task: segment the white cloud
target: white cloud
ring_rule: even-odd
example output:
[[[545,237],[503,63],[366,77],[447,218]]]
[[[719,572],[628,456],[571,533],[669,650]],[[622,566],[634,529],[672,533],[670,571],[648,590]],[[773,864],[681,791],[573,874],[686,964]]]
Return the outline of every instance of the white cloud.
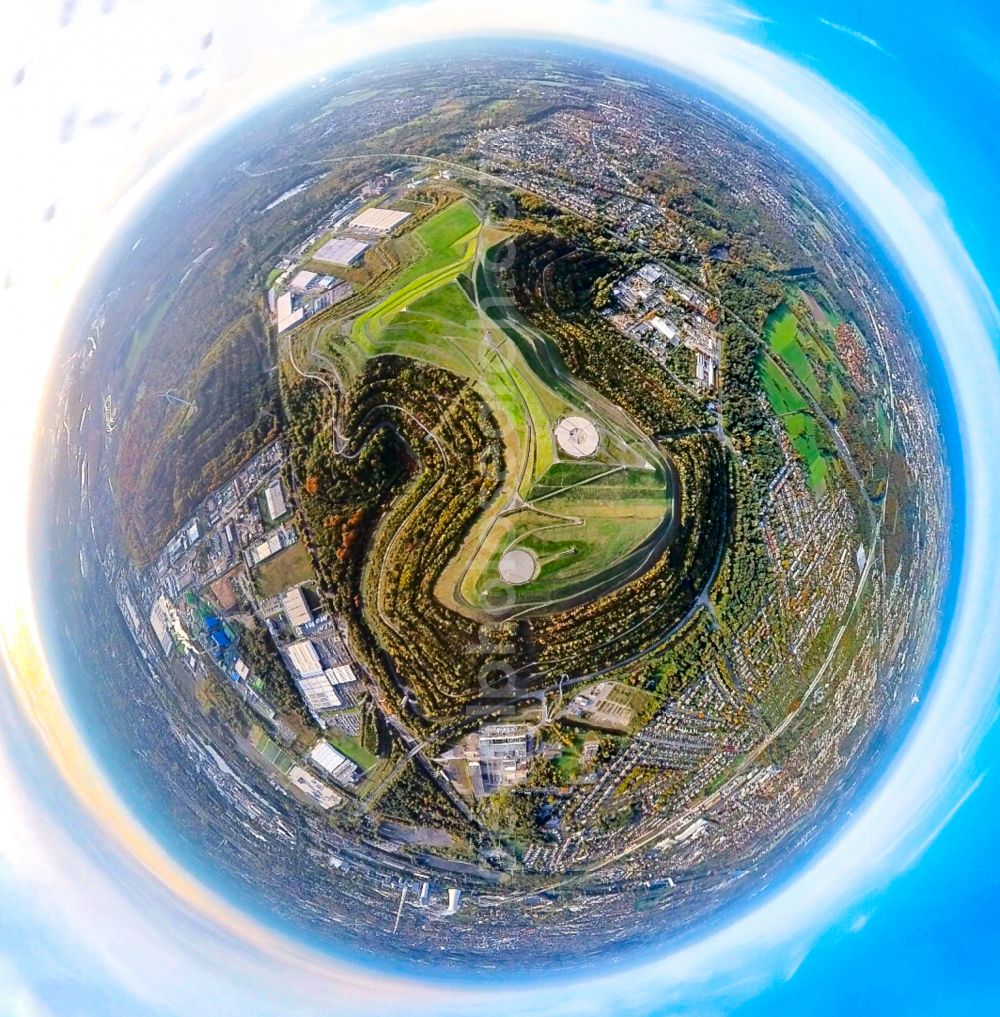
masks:
[[[888,53],[879,42],[874,38],[848,26],[834,22],[825,18],[819,18],[820,23],[831,29],[851,37],[883,53]]]

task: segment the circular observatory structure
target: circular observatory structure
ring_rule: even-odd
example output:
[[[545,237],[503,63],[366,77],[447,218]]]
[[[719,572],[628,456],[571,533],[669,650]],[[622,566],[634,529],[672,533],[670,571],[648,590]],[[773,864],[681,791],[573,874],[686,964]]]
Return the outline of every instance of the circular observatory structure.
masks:
[[[573,416],[567,417],[560,421],[556,428],[555,433],[560,450],[570,456],[577,459],[591,457],[597,452],[600,442],[598,431],[594,423],[583,417]]]
[[[537,572],[538,565],[537,560],[531,552],[520,548],[515,548],[506,552],[502,557],[499,564],[499,572],[503,580],[513,585],[522,585],[531,581]]]
[[[477,971],[585,964],[685,936],[756,898],[836,827],[901,728],[935,646],[948,568],[949,483],[941,412],[903,294],[840,195],[761,127],[657,71],[605,55],[478,46],[339,71],[253,115],[197,153],[151,198],[106,254],[72,325],[38,474],[47,478],[36,523],[56,655],[73,663],[81,719],[123,796],[204,880],[307,941],[355,958]]]

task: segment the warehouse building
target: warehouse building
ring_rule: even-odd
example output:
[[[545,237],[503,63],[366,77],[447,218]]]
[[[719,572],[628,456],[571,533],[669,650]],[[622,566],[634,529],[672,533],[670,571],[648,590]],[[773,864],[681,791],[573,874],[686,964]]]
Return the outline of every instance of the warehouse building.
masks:
[[[311,640],[306,639],[290,644],[287,649],[291,662],[298,675],[303,678],[308,678],[323,674],[324,670],[315,646]]]
[[[315,260],[346,267],[352,267],[360,263],[370,245],[366,242],[347,237],[336,237],[326,242],[314,255]]]
[[[359,232],[382,236],[388,235],[411,216],[411,213],[387,208],[369,208],[353,219],[350,224],[350,228]]]
[[[325,772],[335,781],[341,784],[346,784],[354,782],[360,774],[358,766],[346,756],[335,748],[325,739],[320,739],[310,752],[308,757],[310,762]]]
[[[313,620],[313,614],[301,586],[295,586],[286,591],[281,598],[282,608],[292,625],[300,627],[310,624]]]
[[[350,664],[342,664],[327,669],[326,673],[332,684],[337,685],[349,683],[358,680],[353,668]]]
[[[287,508],[282,485],[280,478],[276,478],[265,490],[265,500],[270,518],[274,522],[287,513]]]
[[[275,306],[276,319],[278,332],[282,333],[305,319],[305,309],[299,304],[297,300],[293,300],[293,293],[289,291],[282,294],[278,297]]]

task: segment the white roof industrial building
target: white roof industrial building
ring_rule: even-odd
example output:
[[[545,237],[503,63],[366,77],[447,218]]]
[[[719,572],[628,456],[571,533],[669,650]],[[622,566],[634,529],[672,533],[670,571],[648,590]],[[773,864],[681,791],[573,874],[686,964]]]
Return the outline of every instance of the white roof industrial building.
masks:
[[[171,615],[171,608],[166,598],[161,595],[154,604],[150,616],[150,621],[164,654],[169,654],[173,644],[173,639],[171,633],[172,624]]]
[[[306,290],[318,277],[317,273],[305,270],[300,270],[291,280],[290,285],[292,289],[301,290]]]
[[[337,237],[328,241],[315,253],[314,259],[341,266],[352,266],[359,262],[370,245],[365,242],[346,237]]]
[[[293,294],[289,291],[279,296],[276,302],[276,309],[277,329],[279,333],[283,332],[292,327],[304,319],[306,311],[302,307],[293,305]]]
[[[666,338],[671,343],[677,345],[678,335],[676,328],[660,316],[656,316],[651,319],[650,323],[655,330]]]
[[[327,773],[335,780],[339,782],[349,782],[353,780],[359,770],[355,763],[325,740],[319,740],[309,754],[309,760],[315,765]]]
[[[342,706],[342,701],[326,673],[322,671],[320,674],[307,677],[301,677],[297,679],[298,686],[310,709],[316,714],[329,710],[334,710]]]
[[[356,230],[381,235],[388,234],[411,216],[409,212],[386,208],[368,208],[351,221],[350,227]]]
[[[327,669],[326,673],[332,684],[336,685],[349,683],[356,680],[356,676],[352,667],[349,663],[342,665],[337,665],[331,668]]]
[[[277,520],[287,512],[287,507],[280,478],[276,478],[265,490],[265,499],[268,511],[272,521]]]
[[[356,680],[356,676],[350,664],[338,665],[325,670],[315,646],[311,640],[303,639],[289,645],[287,651],[292,666],[296,673],[296,682],[310,709],[316,714],[341,707],[343,702],[335,687]]]
[[[295,586],[285,592],[282,596],[281,601],[283,610],[291,623],[298,627],[311,623],[313,619],[312,613],[301,587]]]
[[[281,530],[276,530],[265,539],[250,549],[249,553],[252,564],[257,565],[278,552],[283,549],[281,534]]]
[[[293,666],[299,675],[304,678],[322,675],[323,667],[316,649],[311,640],[306,639],[290,644],[287,650]]]

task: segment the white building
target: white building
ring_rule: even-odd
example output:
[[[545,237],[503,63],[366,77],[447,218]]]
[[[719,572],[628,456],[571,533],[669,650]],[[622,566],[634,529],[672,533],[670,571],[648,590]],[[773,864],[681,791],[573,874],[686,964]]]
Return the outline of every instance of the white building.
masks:
[[[315,646],[311,640],[306,639],[290,644],[287,650],[293,666],[300,677],[307,678],[322,675],[324,670]]]
[[[318,719],[322,712],[337,709],[343,705],[342,701],[325,671],[319,674],[297,679],[297,685],[309,708]]]
[[[373,207],[365,210],[351,221],[350,228],[360,232],[381,235],[386,235],[390,233],[410,217],[411,213],[394,209]]]
[[[281,598],[282,608],[292,625],[299,627],[309,624],[313,621],[313,615],[301,586],[295,586],[286,591]]]
[[[275,305],[276,311],[277,331],[282,333],[300,322],[305,318],[305,310],[298,302],[293,300],[293,295],[290,291],[282,294],[278,297]]]
[[[357,779],[360,771],[355,763],[325,740],[321,738],[310,752],[308,758],[316,766],[328,774],[332,779],[341,784],[350,783]]]
[[[154,604],[150,616],[150,622],[164,654],[168,655],[173,645],[173,639],[171,633],[172,624],[170,606],[167,600],[161,595]]]
[[[347,237],[335,237],[324,244],[314,255],[314,259],[340,266],[350,267],[355,265],[361,261],[370,244],[366,242]]]
[[[461,890],[453,887],[448,889],[448,907],[445,914],[450,915],[455,914],[459,908],[461,896]]]
[[[482,782],[483,793],[489,793],[501,787],[517,784],[525,776],[531,753],[530,729],[525,725],[511,724],[485,725],[478,734],[477,745],[478,780]],[[470,773],[475,785],[477,778]]]
[[[315,282],[319,278],[317,273],[305,270],[301,270],[294,275],[289,284],[291,289],[301,291],[307,291]]]
[[[287,507],[280,477],[274,480],[265,490],[265,500],[271,520],[274,521],[285,515],[287,511]]]
[[[655,316],[650,321],[651,326],[672,345],[676,345],[678,341],[678,334],[676,328],[660,316]]]
[[[327,669],[326,674],[332,685],[346,684],[358,680],[353,668],[349,663],[342,665],[337,665],[331,668]]]
[[[715,388],[717,379],[717,364],[715,360],[700,351],[696,353],[696,378],[697,382],[701,387],[708,388]]]
[[[259,543],[249,550],[249,556],[253,565],[257,565],[282,550],[283,546],[280,530],[274,532],[267,538]]]

